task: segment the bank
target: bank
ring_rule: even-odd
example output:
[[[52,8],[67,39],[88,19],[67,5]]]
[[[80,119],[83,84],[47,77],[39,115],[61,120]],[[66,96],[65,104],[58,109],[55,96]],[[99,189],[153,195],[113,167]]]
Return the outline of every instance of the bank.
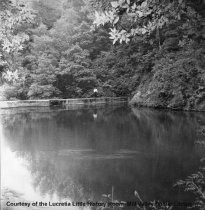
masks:
[[[128,98],[126,97],[103,97],[101,98],[87,98],[67,99],[56,99],[36,100],[26,100],[6,101],[0,101],[0,109],[12,108],[25,107],[43,107],[62,106],[83,106],[90,105],[88,106],[106,105],[124,103],[128,103]]]

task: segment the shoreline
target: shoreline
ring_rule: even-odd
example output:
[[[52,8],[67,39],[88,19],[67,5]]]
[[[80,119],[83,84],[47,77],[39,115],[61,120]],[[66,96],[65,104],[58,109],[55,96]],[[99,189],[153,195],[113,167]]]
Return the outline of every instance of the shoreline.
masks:
[[[141,103],[132,103],[132,102],[129,97],[98,97],[96,98],[80,98],[60,99],[47,99],[29,100],[25,100],[5,101],[0,101],[0,109],[22,108],[27,108],[32,107],[30,108],[47,107],[59,107],[57,106],[74,107],[76,106],[81,107],[88,106],[109,105],[113,105],[122,103],[126,103],[129,106],[135,108],[145,108],[157,110],[161,110],[174,111],[179,112],[177,111],[190,112],[205,112],[205,110],[190,109],[176,108],[157,106],[142,105]]]
[[[86,105],[90,105],[92,106],[105,104],[104,105],[110,104],[127,103],[128,103],[128,98],[126,97],[101,97],[97,98],[85,98],[65,99],[52,99],[32,100],[27,100],[7,101],[0,101],[0,109],[18,108],[21,107],[45,107],[64,106],[69,106]]]

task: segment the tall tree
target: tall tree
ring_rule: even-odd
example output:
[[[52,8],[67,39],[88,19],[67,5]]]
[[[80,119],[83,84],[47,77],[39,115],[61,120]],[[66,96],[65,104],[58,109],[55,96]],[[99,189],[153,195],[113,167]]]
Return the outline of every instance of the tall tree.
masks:
[[[1,70],[5,71],[4,77],[9,81],[11,81],[18,78],[18,72],[21,68],[18,61],[20,56],[24,50],[25,44],[30,38],[27,29],[30,25],[34,23],[34,19],[35,15],[34,13],[26,3],[25,1],[1,1],[1,7],[4,10],[0,10],[0,26],[1,24],[0,31],[0,60]]]

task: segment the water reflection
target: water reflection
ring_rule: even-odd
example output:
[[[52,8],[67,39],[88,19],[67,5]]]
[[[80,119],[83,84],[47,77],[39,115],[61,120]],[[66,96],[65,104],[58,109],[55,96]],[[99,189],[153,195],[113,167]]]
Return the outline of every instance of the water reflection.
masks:
[[[21,197],[26,200],[40,200],[44,201],[59,200],[79,201],[100,200],[102,194],[109,194],[113,186],[115,190],[115,197],[120,200],[134,200],[134,189],[138,190],[144,200],[161,200],[184,201],[190,199],[190,194],[182,193],[172,187],[173,183],[179,178],[183,178],[197,169],[201,153],[195,146],[197,124],[205,120],[204,115],[200,113],[192,113],[172,112],[143,109],[130,109],[126,107],[115,108],[68,110],[24,110],[5,113],[1,114],[2,138],[2,181],[3,187],[21,193]]]

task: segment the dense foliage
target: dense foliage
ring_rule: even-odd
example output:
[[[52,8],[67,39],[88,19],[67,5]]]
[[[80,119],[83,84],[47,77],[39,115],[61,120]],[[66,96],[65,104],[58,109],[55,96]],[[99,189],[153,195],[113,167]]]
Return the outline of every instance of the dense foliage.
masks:
[[[34,0],[28,5],[25,1],[21,0],[19,4],[3,0],[2,4],[1,17],[1,43],[0,47],[1,53],[0,69],[3,73],[1,81],[4,85],[7,99],[69,98],[78,97],[88,97],[92,96],[94,88],[98,88],[100,96],[133,96],[133,103],[140,105],[181,109],[190,109],[205,110],[205,2],[200,0],[194,2],[190,0],[169,1],[133,0],[106,1],[102,0],[64,0],[58,1]],[[5,34],[15,43],[9,43]]]
[[[205,43],[205,1],[191,1],[187,0],[171,1],[154,1],[146,0],[142,1],[128,0],[111,1],[111,7],[103,11],[96,12],[95,22],[97,26],[106,25],[110,25],[110,38],[114,44],[118,43],[128,43],[129,46],[136,46],[134,53],[131,58],[136,62],[134,77],[131,81],[135,83],[135,95],[132,102],[139,105],[152,106],[156,107],[180,109],[189,109],[205,110]]]

